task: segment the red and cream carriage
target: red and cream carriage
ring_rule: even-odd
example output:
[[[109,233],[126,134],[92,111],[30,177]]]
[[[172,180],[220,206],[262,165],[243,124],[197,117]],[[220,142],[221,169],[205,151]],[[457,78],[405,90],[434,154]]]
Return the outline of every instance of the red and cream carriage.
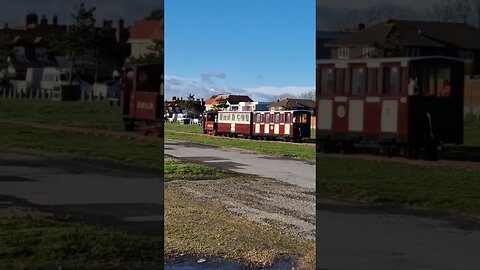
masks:
[[[389,154],[395,148],[399,148],[410,156],[425,147],[432,155],[437,155],[439,146],[450,143],[458,144],[463,142],[463,105],[464,63],[457,59],[445,57],[418,57],[410,58],[359,59],[347,60],[317,60],[317,103],[318,109],[317,138],[324,151],[341,146],[347,151],[355,142],[368,141],[380,143],[385,152]]]
[[[252,112],[228,111],[219,111],[217,118],[217,135],[236,136],[241,135],[247,138],[251,136],[252,132]]]
[[[295,140],[300,140],[310,137],[311,112],[300,110],[291,111],[256,111],[253,115],[253,138],[265,138],[269,139],[282,138],[288,140],[290,139]]]

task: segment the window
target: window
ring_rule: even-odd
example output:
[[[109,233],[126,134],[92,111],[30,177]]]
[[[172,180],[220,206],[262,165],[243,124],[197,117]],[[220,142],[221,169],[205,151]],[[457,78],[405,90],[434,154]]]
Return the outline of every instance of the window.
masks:
[[[241,121],[241,117],[242,115],[241,114],[237,114],[237,121]]]
[[[403,55],[407,57],[416,57],[420,56],[420,52],[419,48],[405,48],[403,51]]]
[[[256,114],[256,122],[258,123],[262,122],[262,115],[260,114]]]
[[[366,69],[364,68],[352,68],[351,83],[351,94],[354,95],[363,95],[366,91]]]
[[[279,114],[275,114],[275,123],[279,123],[280,121],[280,115]]]
[[[291,114],[286,114],[286,121],[284,122],[289,123],[291,122]]]
[[[332,94],[334,91],[334,75],[333,68],[330,68],[326,69],[322,69],[321,72],[321,88],[320,90],[322,94]]]
[[[307,113],[298,113],[294,116],[293,120],[294,118],[294,123],[299,123],[306,124],[307,122]]]
[[[376,52],[375,48],[369,47],[365,48],[363,48],[362,53],[363,57],[365,58],[369,58],[374,57]]]
[[[270,122],[270,114],[266,114],[265,117],[265,121],[266,123]]]
[[[244,122],[245,120],[245,114],[241,114],[241,121]]]
[[[383,86],[383,94],[398,94],[400,89],[400,81],[399,68],[397,67],[386,67],[385,69],[384,67]]]
[[[280,117],[280,122],[283,123],[285,122],[285,114],[281,114]]]
[[[349,59],[349,48],[339,48],[338,51],[338,59]]]
[[[231,121],[234,122],[235,122],[235,114],[232,114],[232,118]]]
[[[459,51],[457,54],[458,58],[469,61],[473,61],[474,59],[474,55],[473,51],[463,50],[465,51]]]
[[[245,119],[248,123],[250,120],[250,114],[246,114],[245,117]]]
[[[451,70],[447,68],[440,68],[434,69],[425,70],[422,82],[423,82],[422,90],[424,96],[434,96],[449,97],[451,94]]]

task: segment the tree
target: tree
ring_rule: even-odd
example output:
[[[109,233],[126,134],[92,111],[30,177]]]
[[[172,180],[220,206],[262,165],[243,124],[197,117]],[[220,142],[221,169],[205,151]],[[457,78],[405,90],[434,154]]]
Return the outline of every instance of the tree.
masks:
[[[6,65],[8,56],[10,56],[12,51],[11,37],[10,36],[6,31],[0,31],[0,64],[2,65]]]
[[[164,8],[159,8],[154,10],[144,19],[147,20],[159,20],[163,18],[164,18]]]
[[[143,55],[137,58],[131,58],[130,62],[133,63],[152,63],[163,64],[164,62],[164,41],[162,40],[153,40],[153,44],[152,44],[146,48],[150,51],[150,52]]]
[[[191,93],[189,93],[185,102],[184,109],[192,116],[196,118],[196,117],[200,116],[203,112],[203,106],[201,102],[201,101],[195,99],[195,95]]]
[[[448,22],[456,22],[467,23],[472,21],[475,15],[472,11],[476,11],[478,17],[478,12],[480,8],[480,4],[478,0],[443,0],[433,4],[428,8],[426,12],[428,17],[432,20]]]
[[[219,99],[221,100],[217,100],[213,106],[211,111],[220,111],[224,109],[229,107],[228,103],[227,105],[227,100],[225,99]]]
[[[399,37],[400,39],[398,32],[396,32],[394,27],[394,29],[392,29],[392,33],[388,35],[386,39],[382,41],[377,41],[372,44],[373,48],[375,48],[376,51],[377,53],[371,56],[376,57],[400,57],[402,54],[402,47],[400,44]]]
[[[82,2],[80,5],[74,5],[74,13],[71,15],[74,21],[74,24],[68,26],[68,30],[60,37],[53,37],[53,46],[57,52],[62,53],[69,56],[72,70],[76,68],[82,70],[77,65],[78,59],[91,60],[95,56],[96,38],[95,21],[94,14],[96,7],[91,7],[87,8]],[[71,82],[71,75],[70,80]]]
[[[365,9],[356,9],[352,10],[343,16],[335,24],[335,28],[340,31],[348,31],[357,30],[359,25],[363,24],[367,27],[386,21],[390,19],[414,19],[418,18],[418,14],[411,8],[390,3],[378,3],[380,4],[373,5]]]
[[[305,92],[300,94],[299,97],[301,99],[315,100],[316,98],[316,94],[315,90],[309,90]]]

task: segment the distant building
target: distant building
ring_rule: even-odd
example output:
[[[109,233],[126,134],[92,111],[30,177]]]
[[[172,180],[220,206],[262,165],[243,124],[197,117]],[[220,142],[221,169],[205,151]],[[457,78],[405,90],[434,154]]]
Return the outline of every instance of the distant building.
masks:
[[[331,59],[332,57],[330,48],[325,47],[326,43],[337,39],[349,33],[347,32],[324,31],[317,31],[316,34],[316,59]]]
[[[219,100],[226,100],[226,104],[229,106],[224,111],[254,111],[256,103],[249,97],[245,95],[215,95],[205,101],[205,107],[206,111],[212,110]]]
[[[164,20],[163,18],[160,20],[147,20],[139,21],[135,22],[132,28],[128,42],[131,46],[131,57],[137,58],[150,52],[149,47],[154,44],[153,40],[164,40]]]
[[[22,78],[26,69],[30,67],[44,67],[68,65],[64,55],[59,55],[53,49],[52,40],[57,39],[68,30],[69,26],[60,24],[59,25],[58,18],[55,14],[50,21],[46,16],[39,17],[36,13],[28,13],[25,18],[25,24],[18,26],[10,26],[6,23],[0,31],[0,34],[11,38],[11,43],[12,51],[11,60],[17,70],[18,75]],[[102,26],[96,28],[96,31],[104,34],[99,42],[98,54],[101,58],[99,69],[99,73],[111,78],[111,76],[114,66],[122,66],[128,50],[126,43],[129,33],[128,29],[124,27],[124,22],[121,18],[117,24],[117,28],[113,28],[112,21],[104,20]],[[77,59],[77,63],[82,63],[83,59]]]
[[[330,49],[332,59],[347,59],[381,57],[410,57],[440,55],[460,58],[470,62],[478,61],[480,57],[480,29],[476,27],[463,23],[420,21],[390,20],[353,33],[347,34],[325,44],[325,47]]]
[[[274,102],[269,105],[269,111],[288,110],[307,110],[313,112],[317,111],[316,110],[316,104],[314,100],[304,99],[297,99],[287,98],[282,100],[278,100]]]

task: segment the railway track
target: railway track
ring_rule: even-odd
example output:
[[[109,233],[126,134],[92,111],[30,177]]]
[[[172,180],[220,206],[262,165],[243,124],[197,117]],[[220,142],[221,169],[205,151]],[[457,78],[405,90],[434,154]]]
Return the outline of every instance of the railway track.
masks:
[[[308,139],[308,141],[303,143],[288,142],[275,140],[251,140],[253,141],[267,143],[291,144],[294,145],[302,145],[311,147],[315,147],[316,143],[314,139]],[[176,131],[169,130],[165,132],[168,133],[172,133],[190,135],[206,137],[212,137],[212,135],[205,134],[192,132]],[[250,140],[252,139],[247,139],[240,137],[235,137],[217,136],[213,136],[216,138],[231,140]]]

